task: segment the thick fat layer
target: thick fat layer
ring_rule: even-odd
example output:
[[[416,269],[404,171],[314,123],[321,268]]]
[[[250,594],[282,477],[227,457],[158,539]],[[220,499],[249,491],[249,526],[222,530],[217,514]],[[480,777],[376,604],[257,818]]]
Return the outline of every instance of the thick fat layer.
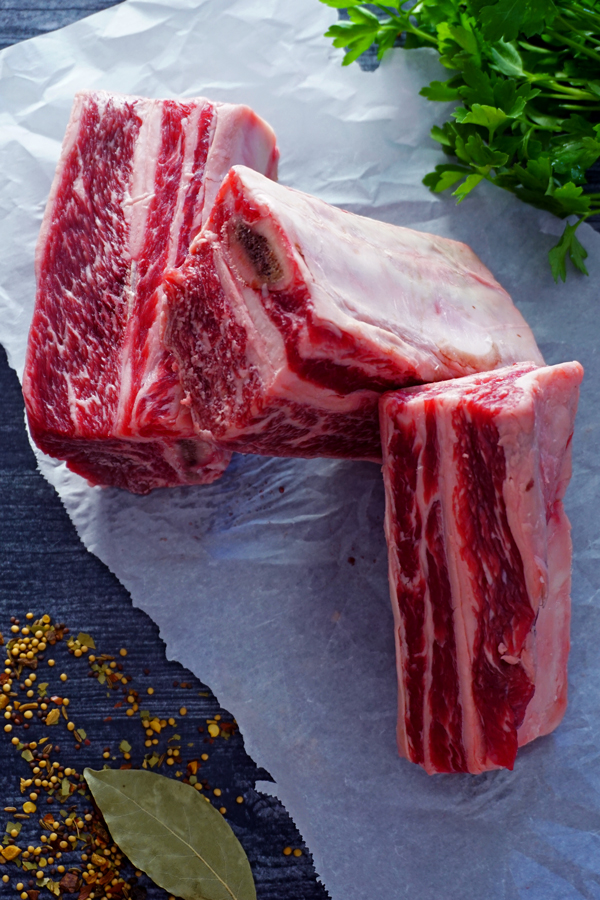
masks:
[[[196,441],[195,459],[211,458],[205,480],[213,480],[218,459],[223,470],[231,454],[209,450],[210,434],[198,437],[183,397],[174,360],[163,344],[161,334],[164,299],[160,289],[165,269],[181,264],[213,201],[216,186],[234,162],[255,164],[274,177],[278,158],[273,131],[249,109],[199,99],[184,102],[148,100],[99,92],[81,92],[76,98],[38,243],[37,258],[38,295],[30,335],[24,385],[31,430],[66,451],[73,447],[73,468],[82,471],[82,440],[104,442],[102,454],[115,453],[110,465],[93,464],[93,453],[85,468],[92,483],[126,485],[136,489],[131,441],[152,442],[152,454],[163,453],[165,469],[177,474],[168,484],[204,481],[199,467],[172,465],[179,452],[168,444],[184,439],[188,448]],[[140,463],[139,490],[151,489],[147,467]],[[154,486],[166,484],[163,473]],[[151,451],[139,448],[139,459]],[[117,475],[122,456],[123,475]]]
[[[552,730],[561,719],[566,705],[571,537],[560,499],[565,490],[581,366],[573,363],[541,369],[528,365],[388,395],[380,403],[386,490],[386,532],[390,554],[390,583],[396,627],[399,688],[399,747],[402,754],[431,772],[481,772],[501,766],[512,767],[518,746]]]
[[[178,361],[196,427],[213,430],[223,444],[244,451],[278,455],[327,456],[380,459],[376,395],[389,389],[448,378],[526,357],[542,362],[530,330],[506,294],[466,246],[350,215],[301,193],[270,183],[239,165],[226,177],[206,227],[196,241],[184,266],[170,277],[166,339]]]
[[[543,361],[530,329],[510,298],[472,251],[464,244],[347,213],[306,194],[272,183],[251,171],[237,166],[225,183],[208,226],[222,237],[225,218],[240,217],[268,237],[293,274],[294,311],[298,310],[298,288],[302,286],[306,322],[297,323],[296,351],[308,370],[303,374],[338,391],[340,387],[340,372],[318,371],[335,349],[335,362],[349,370],[341,383],[344,392],[380,378],[385,381],[404,373],[404,384],[436,381],[496,368],[522,360]],[[271,317],[287,313],[289,288],[275,287],[270,293]]]

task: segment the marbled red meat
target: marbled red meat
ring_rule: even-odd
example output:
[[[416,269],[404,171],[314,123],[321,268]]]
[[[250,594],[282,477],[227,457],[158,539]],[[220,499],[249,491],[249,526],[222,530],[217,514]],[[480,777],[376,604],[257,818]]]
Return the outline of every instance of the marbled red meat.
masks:
[[[119,486],[141,494],[160,486],[210,482],[223,473],[231,454],[217,446],[209,432],[195,430],[183,397],[171,355],[165,350],[161,336],[163,302],[161,284],[165,269],[182,264],[191,241],[206,220],[223,177],[233,163],[245,163],[275,178],[278,155],[272,130],[248,108],[196,98],[184,101],[156,100],[86,90],[76,96],[40,234],[36,253],[37,299],[29,340],[23,387],[31,433],[38,446],[95,484]]]
[[[571,445],[582,367],[574,362],[549,367],[521,364],[488,373],[386,394],[380,404],[386,498],[386,535],[388,544],[390,585],[395,624],[399,694],[398,744],[401,754],[430,772],[479,772],[502,767],[512,769],[518,747],[556,728],[566,709],[569,638],[571,547],[569,524],[561,502],[571,475]]]
[[[456,242],[346,213],[308,195],[275,184],[239,165],[225,179],[206,227],[194,242],[185,264],[167,275],[165,291],[168,308],[165,341],[176,357],[196,428],[211,431],[222,445],[242,451],[283,456],[323,456],[381,460],[377,406],[379,393],[393,388],[456,377],[526,359],[543,362],[530,329],[506,293],[468,247]]]

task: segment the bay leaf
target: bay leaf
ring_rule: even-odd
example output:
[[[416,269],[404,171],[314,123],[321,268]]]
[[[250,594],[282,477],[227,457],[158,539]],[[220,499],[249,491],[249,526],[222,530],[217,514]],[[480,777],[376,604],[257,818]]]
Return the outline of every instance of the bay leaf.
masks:
[[[192,787],[166,777],[144,770],[110,770],[95,771],[85,768],[84,775],[94,798],[103,815],[113,840],[136,867],[147,873],[152,880],[171,894],[184,900],[256,900],[254,882],[247,857],[230,827],[221,814]]]

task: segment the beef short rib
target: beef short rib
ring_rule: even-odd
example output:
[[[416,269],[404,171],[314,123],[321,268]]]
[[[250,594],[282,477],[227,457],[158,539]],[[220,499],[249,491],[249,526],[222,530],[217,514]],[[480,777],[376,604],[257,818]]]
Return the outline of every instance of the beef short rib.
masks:
[[[180,388],[173,359],[163,346],[161,335],[163,300],[160,287],[165,269],[182,264],[191,241],[205,222],[222,179],[235,162],[257,167],[269,177],[276,177],[278,152],[272,130],[247,107],[211,102],[202,98],[183,101],[149,99],[87,90],[76,95],[36,251],[37,299],[29,339],[23,386],[31,435],[40,448],[95,484],[119,486],[141,494],[160,486],[210,482],[223,473],[231,454],[217,447],[209,433],[195,430]]]
[[[517,365],[494,372],[387,394],[380,403],[386,497],[386,536],[388,541],[390,586],[394,616],[399,690],[398,744],[401,754],[430,772],[480,772],[501,767],[512,769],[518,747],[556,728],[566,709],[569,638],[571,548],[570,527],[561,502],[571,475],[571,444],[582,366],[574,362],[553,366]]]
[[[194,242],[185,265],[167,275],[165,291],[168,308],[165,340],[179,362],[182,382],[197,429],[211,431],[224,447],[269,455],[308,457],[323,456],[381,460],[377,406],[379,394],[388,389],[457,377],[527,359],[543,362],[531,331],[505,291],[468,247],[456,242],[350,214],[303,193],[273,183],[240,165],[226,177],[206,227]]]

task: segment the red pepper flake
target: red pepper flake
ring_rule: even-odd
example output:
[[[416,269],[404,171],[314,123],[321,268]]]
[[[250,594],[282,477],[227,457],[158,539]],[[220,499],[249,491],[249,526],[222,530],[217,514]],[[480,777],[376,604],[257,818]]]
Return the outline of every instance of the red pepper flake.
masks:
[[[59,883],[61,890],[65,893],[74,893],[78,891],[80,883],[79,877],[74,872],[67,872],[62,878]]]

